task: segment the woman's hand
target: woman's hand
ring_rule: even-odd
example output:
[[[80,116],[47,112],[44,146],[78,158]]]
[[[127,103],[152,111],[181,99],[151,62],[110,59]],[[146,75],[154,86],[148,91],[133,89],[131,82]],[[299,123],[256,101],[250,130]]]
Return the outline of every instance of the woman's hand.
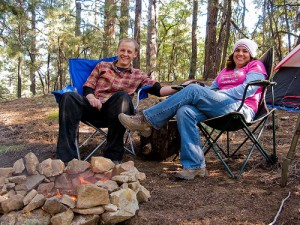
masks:
[[[197,80],[187,80],[189,81],[186,81],[180,85],[185,86],[186,86],[192,83],[197,83]]]
[[[205,87],[205,84],[201,82],[199,82],[196,80],[190,80],[186,81],[183,83],[177,86],[174,86],[171,88],[177,91],[180,91],[181,90],[190,84],[197,84],[203,87]]]
[[[205,85],[205,84],[196,80],[189,80],[185,82],[180,85],[184,87],[187,86],[192,83],[195,84],[197,84],[204,87]]]
[[[88,100],[91,106],[96,108],[100,111],[102,107],[102,104],[100,100],[96,98],[93,94],[88,94],[86,97]]]

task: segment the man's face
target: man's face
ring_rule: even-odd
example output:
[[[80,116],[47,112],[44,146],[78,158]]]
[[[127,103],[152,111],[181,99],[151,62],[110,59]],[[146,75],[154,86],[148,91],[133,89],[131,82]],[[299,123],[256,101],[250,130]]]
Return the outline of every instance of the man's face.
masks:
[[[118,59],[117,66],[123,68],[129,68],[133,59],[137,56],[137,52],[136,52],[134,43],[125,41],[122,41],[116,52],[118,56]]]

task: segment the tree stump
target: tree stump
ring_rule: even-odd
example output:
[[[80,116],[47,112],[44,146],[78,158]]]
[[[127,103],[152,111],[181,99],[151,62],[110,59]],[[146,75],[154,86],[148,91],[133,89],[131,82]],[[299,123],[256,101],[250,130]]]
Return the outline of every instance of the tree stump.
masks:
[[[165,126],[158,130],[152,128],[152,132],[151,136],[146,138],[141,136],[141,157],[147,160],[153,160],[162,161],[174,155],[179,154],[180,146],[180,136],[178,131],[177,126],[176,120],[170,120]]]

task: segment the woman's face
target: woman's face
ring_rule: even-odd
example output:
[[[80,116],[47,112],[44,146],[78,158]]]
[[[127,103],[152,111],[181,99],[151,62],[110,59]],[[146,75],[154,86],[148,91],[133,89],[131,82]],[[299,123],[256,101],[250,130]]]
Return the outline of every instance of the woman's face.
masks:
[[[233,55],[233,59],[235,63],[236,67],[236,68],[240,68],[246,65],[251,59],[249,51],[247,50],[248,49],[242,46],[238,46],[235,50]]]

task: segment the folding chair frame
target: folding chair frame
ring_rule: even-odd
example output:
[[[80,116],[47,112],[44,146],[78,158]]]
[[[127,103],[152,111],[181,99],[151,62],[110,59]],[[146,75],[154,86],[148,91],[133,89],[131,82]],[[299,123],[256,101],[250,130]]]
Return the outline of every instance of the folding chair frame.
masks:
[[[97,145],[84,159],[84,161],[88,160],[98,149],[106,143],[107,134],[102,128],[98,128],[92,124],[86,121],[81,121],[85,124],[91,127],[95,130],[92,134],[91,133],[87,139],[85,139],[78,147],[78,137],[76,140],[76,145],[78,158],[79,160],[81,159],[80,148],[89,142],[89,140],[97,134],[103,135],[104,139],[99,143]],[[129,148],[125,146],[124,147],[126,151],[135,156],[136,154],[134,148],[132,139],[129,130],[126,130],[125,135],[124,142],[125,144],[129,142],[130,147]],[[79,133],[79,127],[77,132]],[[79,136],[78,134],[77,137]]]
[[[276,83],[271,81],[272,65],[267,67],[266,68],[268,73],[268,80],[256,81],[247,84],[241,104],[237,111],[219,117],[208,119],[197,125],[206,140],[203,146],[203,150],[205,155],[212,149],[225,168],[232,178],[239,178],[242,174],[255,148],[255,146],[268,163],[273,164],[277,162],[275,132],[275,108],[268,109],[265,102],[265,95],[267,87],[271,87],[273,92],[273,87]],[[263,87],[262,97],[259,106],[261,107],[254,120],[248,123],[245,119],[242,113],[239,112],[243,105],[248,88],[253,85]],[[249,139],[252,144],[237,176],[235,176],[233,172],[225,161],[225,158],[233,158],[241,148]],[[269,116],[272,116],[273,153],[269,156],[259,142],[261,136],[268,120]],[[232,152],[230,148],[230,143],[229,132],[241,130],[246,134],[246,137],[242,143]],[[226,133],[226,151],[217,143],[223,133]],[[273,47],[264,54],[272,54],[271,63],[273,65]],[[252,129],[249,128],[255,124],[258,124]],[[264,115],[261,115],[260,111],[264,111]],[[214,131],[218,131],[216,137]],[[212,127],[212,131],[208,130]]]
[[[57,103],[59,103],[62,94],[66,92],[72,92],[77,91],[81,96],[83,91],[82,86],[85,81],[94,67],[101,61],[106,62],[112,62],[117,59],[117,55],[112,57],[95,60],[76,58],[69,59],[69,68],[71,80],[71,85],[67,85],[66,87],[61,90],[57,91],[53,91],[50,93],[54,94]],[[80,161],[81,159],[80,148],[87,144],[96,134],[101,134],[104,138],[104,140],[100,141],[94,149],[90,152],[88,156],[86,156],[84,160],[88,159],[102,146],[106,143],[107,133],[102,129],[108,127],[103,125],[98,127],[87,121],[80,121],[88,126],[93,128],[95,131],[85,140],[79,145],[79,126],[77,132],[77,137],[75,141],[77,152],[77,156]],[[133,144],[133,141],[130,134],[130,130],[127,129],[124,136],[124,144],[129,143],[129,147],[124,146],[125,150],[131,154],[135,156],[136,155]],[[134,107],[134,113],[136,113],[140,100],[148,97],[146,90],[150,88],[150,86],[144,86],[137,90],[136,104]],[[75,76],[73,73],[80,74],[80,76]]]
[[[103,126],[104,127],[98,127],[87,121],[80,121],[87,125],[91,127],[95,130],[89,137],[78,146],[79,140],[79,129],[78,127],[77,135],[76,144],[78,159],[81,160],[80,148],[87,144],[89,140],[97,134],[101,134],[104,138],[101,142],[97,144],[97,145],[83,160],[85,161],[89,159],[98,149],[106,143],[106,141],[107,133],[102,129],[107,127]],[[124,146],[124,149],[131,154],[135,156],[136,156],[130,130],[126,129],[124,136],[124,144],[125,144],[129,143],[129,147]],[[147,98],[148,96],[146,90],[150,88],[150,86],[144,86],[140,88],[139,88],[136,95],[136,103],[134,107],[134,113],[136,113],[141,99]]]

